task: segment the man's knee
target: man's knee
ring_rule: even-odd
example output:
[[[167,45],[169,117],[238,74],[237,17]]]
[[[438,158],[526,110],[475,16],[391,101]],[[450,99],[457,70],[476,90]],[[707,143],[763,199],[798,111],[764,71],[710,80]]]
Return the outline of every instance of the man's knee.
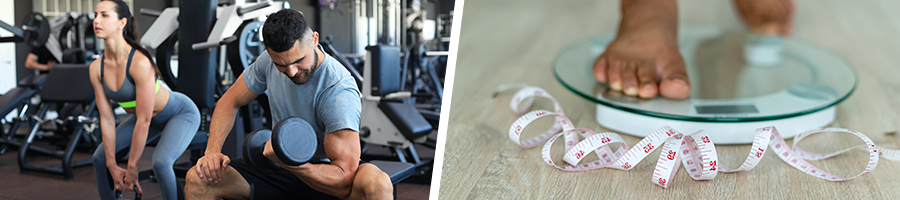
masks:
[[[198,176],[198,169],[195,165],[187,173],[185,177],[185,196],[189,199],[215,199],[219,198],[232,199],[249,199],[251,194],[251,189],[249,183],[233,168],[229,167],[224,170],[224,174],[222,174],[222,181],[214,183]]]
[[[384,172],[380,171],[378,171],[375,176],[377,177],[373,179],[375,180],[373,184],[374,186],[373,190],[389,193],[393,192],[393,185],[389,175]]]
[[[360,176],[360,175],[365,176],[362,180],[363,187],[367,194],[380,193],[392,193],[393,189],[393,185],[389,175],[384,172],[374,165],[369,163],[364,163],[366,164],[360,165],[360,169],[357,175]]]
[[[203,191],[205,191],[207,185],[206,180],[204,180],[197,175],[197,167],[195,166],[191,167],[185,176],[185,187],[184,189],[185,193],[189,194],[196,193],[203,193]]]

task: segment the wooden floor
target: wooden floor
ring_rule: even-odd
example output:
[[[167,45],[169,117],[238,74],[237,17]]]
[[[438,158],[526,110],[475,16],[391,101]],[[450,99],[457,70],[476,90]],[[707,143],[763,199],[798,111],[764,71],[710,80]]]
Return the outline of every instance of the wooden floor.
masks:
[[[872,173],[849,181],[831,182],[811,176],[791,167],[769,151],[755,169],[745,172],[722,174],[709,181],[693,181],[683,170],[679,171],[667,190],[650,182],[658,151],[654,152],[631,170],[600,169],[581,172],[561,171],[542,162],[539,148],[524,149],[509,140],[506,130],[517,117],[507,108],[511,92],[492,98],[491,93],[496,86],[506,83],[521,82],[544,88],[557,98],[576,127],[606,131],[595,122],[593,104],[566,90],[551,74],[552,61],[562,48],[577,40],[614,31],[619,21],[619,1],[613,0],[473,0],[465,2],[460,34],[458,57],[454,80],[439,193],[441,199],[649,199],[653,198],[710,199],[894,199],[900,196],[899,162],[882,159]],[[877,145],[894,149],[900,148],[900,136],[884,135],[900,129],[900,50],[900,1],[889,0],[868,1],[820,0],[796,0],[795,30],[792,38],[805,41],[842,56],[856,69],[859,80],[855,93],[837,106],[836,122],[829,126],[854,129],[868,135]],[[729,0],[679,0],[679,20],[681,24],[711,25],[736,30],[742,29]],[[838,157],[810,163],[837,175],[852,176],[862,171],[868,159],[865,151],[852,151]],[[863,143],[849,135],[827,133],[806,139],[800,145],[805,149],[816,152],[832,151]],[[722,164],[736,168],[747,157],[750,145],[719,145],[717,149]],[[562,146],[558,141],[551,152],[555,161],[561,164]],[[537,108],[551,108],[548,101],[536,100]],[[640,138],[622,135],[629,144],[635,144]]]

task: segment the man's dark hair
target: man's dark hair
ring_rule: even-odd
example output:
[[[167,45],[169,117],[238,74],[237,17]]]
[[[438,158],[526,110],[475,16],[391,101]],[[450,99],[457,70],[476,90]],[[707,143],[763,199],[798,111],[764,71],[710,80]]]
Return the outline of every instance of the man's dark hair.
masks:
[[[312,32],[310,26],[305,20],[304,16],[299,11],[288,9],[283,9],[268,16],[263,26],[262,35],[266,47],[276,52],[284,52],[291,48],[297,40],[308,38]]]

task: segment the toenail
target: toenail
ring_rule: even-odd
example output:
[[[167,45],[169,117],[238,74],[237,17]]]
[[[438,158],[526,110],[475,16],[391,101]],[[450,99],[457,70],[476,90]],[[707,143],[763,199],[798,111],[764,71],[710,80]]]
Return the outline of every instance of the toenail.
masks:
[[[617,82],[611,82],[610,84],[610,88],[614,90],[621,90],[621,82],[615,81]]]
[[[631,95],[635,95],[637,93],[637,89],[634,87],[628,87],[625,91],[626,94]]]
[[[684,85],[687,85],[687,82],[684,80],[680,78],[674,78],[669,80],[672,81],[676,83],[680,83]]]

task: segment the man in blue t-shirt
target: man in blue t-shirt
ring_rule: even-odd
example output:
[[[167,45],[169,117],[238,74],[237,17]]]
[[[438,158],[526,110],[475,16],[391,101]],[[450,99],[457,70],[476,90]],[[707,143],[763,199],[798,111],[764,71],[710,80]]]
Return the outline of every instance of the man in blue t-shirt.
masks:
[[[262,35],[266,49],[243,73],[217,103],[212,119],[206,153],[187,174],[185,191],[187,199],[295,199],[299,198],[310,199],[336,198],[347,199],[391,199],[393,190],[389,176],[370,163],[360,163],[360,146],[358,128],[360,117],[360,93],[355,81],[348,71],[332,57],[324,53],[318,45],[318,33],[311,30],[301,13],[294,10],[284,9],[269,16],[263,26]],[[233,161],[221,153],[222,145],[234,122],[236,110],[254,99],[261,93],[267,93],[273,120],[277,121],[292,116],[303,118],[313,126],[319,140],[316,155],[310,163],[298,166],[288,166],[270,153],[266,153],[266,157],[283,167],[268,175],[238,160]]]

